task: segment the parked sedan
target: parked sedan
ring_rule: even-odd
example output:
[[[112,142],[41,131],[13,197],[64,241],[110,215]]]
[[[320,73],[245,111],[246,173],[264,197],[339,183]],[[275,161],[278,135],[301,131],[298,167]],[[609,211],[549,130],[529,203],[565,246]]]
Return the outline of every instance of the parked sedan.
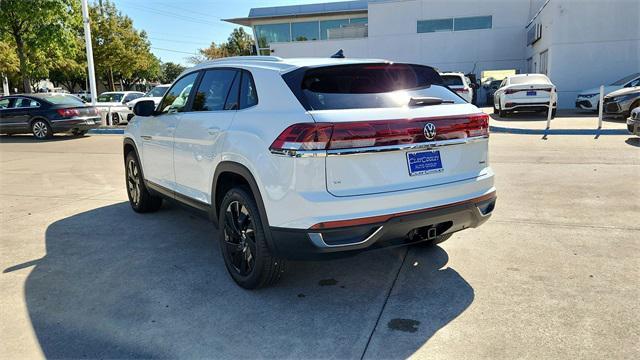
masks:
[[[630,116],[627,120],[627,127],[629,132],[638,136],[640,136],[640,107],[637,107],[631,111],[631,115]]]
[[[106,120],[109,115],[111,116],[111,125],[117,125],[126,118],[130,112],[126,104],[131,101],[142,97],[145,93],[134,91],[123,91],[119,92],[105,92],[99,95],[97,101],[97,108],[102,118]]]
[[[126,117],[127,123],[133,116],[133,108],[137,102],[145,100],[153,100],[155,105],[157,107],[161,100],[164,95],[171,85],[172,84],[165,84],[161,85],[157,85],[141,97],[130,101],[126,104],[129,111]]]
[[[75,135],[84,135],[88,130],[100,126],[100,118],[96,109],[86,104],[76,97],[71,95],[55,93],[37,93],[35,94],[20,94],[0,97],[0,133],[10,134],[31,133],[38,139],[44,139],[51,138],[55,132],[71,132]]]
[[[548,77],[543,74],[521,74],[509,76],[503,80],[499,88],[494,94],[494,113],[498,113],[500,117],[505,117],[509,114],[515,111],[548,111],[550,103],[552,104],[552,116],[555,116],[557,104],[557,95],[553,90],[554,86]]]
[[[575,106],[579,109],[592,110],[598,111],[599,95],[600,89],[596,87],[582,91],[577,97]],[[640,73],[634,73],[616,81],[611,84],[604,87],[604,94],[606,95],[614,91],[624,88],[634,87],[640,85]]]
[[[640,86],[634,86],[636,87],[624,88],[613,92],[604,97],[603,106],[603,112],[605,116],[613,118],[625,118],[629,117],[632,110],[636,108],[640,107]]]

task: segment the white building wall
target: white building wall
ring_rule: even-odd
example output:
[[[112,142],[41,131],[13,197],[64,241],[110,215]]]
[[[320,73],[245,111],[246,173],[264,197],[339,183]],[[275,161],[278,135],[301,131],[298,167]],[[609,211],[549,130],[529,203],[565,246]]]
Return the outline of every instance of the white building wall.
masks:
[[[612,82],[629,74],[640,71],[640,0],[602,0],[597,2],[593,0],[551,0],[534,22],[543,24],[542,38],[532,46],[527,47],[527,55],[539,64],[540,53],[549,49],[549,76],[558,89],[560,108],[574,108],[577,94],[583,90]]]

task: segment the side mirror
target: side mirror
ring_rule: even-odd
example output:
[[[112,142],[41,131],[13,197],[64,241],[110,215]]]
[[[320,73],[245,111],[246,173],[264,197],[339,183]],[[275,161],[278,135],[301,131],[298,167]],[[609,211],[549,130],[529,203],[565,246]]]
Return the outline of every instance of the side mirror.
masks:
[[[138,102],[134,105],[133,112],[136,116],[146,117],[154,115],[155,111],[155,104],[153,100],[143,100]]]

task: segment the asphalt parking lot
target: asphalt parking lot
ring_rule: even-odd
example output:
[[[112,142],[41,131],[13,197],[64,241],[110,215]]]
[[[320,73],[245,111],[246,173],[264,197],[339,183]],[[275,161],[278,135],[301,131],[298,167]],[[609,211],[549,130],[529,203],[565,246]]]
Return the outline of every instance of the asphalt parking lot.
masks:
[[[53,141],[37,142],[26,136],[0,137],[0,357],[5,358],[175,358],[432,358],[443,359],[638,358],[640,354],[640,221],[640,140],[626,135],[552,135],[548,137],[492,133],[489,157],[496,174],[498,204],[491,221],[479,228],[459,233],[439,247],[382,250],[336,261],[292,263],[284,280],[275,287],[252,292],[239,289],[227,276],[211,224],[176,206],[165,206],[158,214],[136,215],[126,202],[120,135],[76,137],[57,136]]]

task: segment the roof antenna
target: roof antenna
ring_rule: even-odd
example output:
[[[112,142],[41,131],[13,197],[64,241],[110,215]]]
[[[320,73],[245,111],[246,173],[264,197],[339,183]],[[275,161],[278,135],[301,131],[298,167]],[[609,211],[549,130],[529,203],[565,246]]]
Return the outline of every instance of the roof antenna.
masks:
[[[343,49],[339,49],[337,52],[330,56],[330,58],[345,58]]]

